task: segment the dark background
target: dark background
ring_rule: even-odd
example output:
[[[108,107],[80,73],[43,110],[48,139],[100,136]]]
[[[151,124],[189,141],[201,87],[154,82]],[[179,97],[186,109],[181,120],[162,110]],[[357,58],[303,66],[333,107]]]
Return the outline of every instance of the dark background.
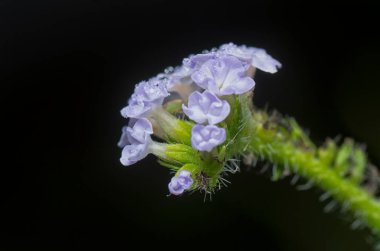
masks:
[[[370,157],[375,164],[380,165],[380,62],[379,7],[347,5],[305,6],[257,2],[243,3],[236,1],[227,2],[163,1],[143,2],[101,0],[93,1],[4,1],[0,2],[0,91],[1,95],[2,193],[1,247],[5,250],[21,247],[48,247],[53,248],[98,247],[134,250],[149,247],[169,249],[298,250],[372,250],[366,239],[368,231],[350,231],[349,224],[339,212],[323,214],[324,203],[318,202],[319,192],[313,189],[300,193],[286,180],[276,183],[251,171],[244,171],[230,178],[231,185],[215,194],[212,202],[204,202],[201,194],[186,195],[179,198],[166,197],[170,172],[157,164],[154,157],[149,157],[131,167],[123,168],[119,162],[120,150],[116,146],[124,120],[118,112],[124,106],[135,84],[156,74],[168,66],[178,65],[185,56],[229,42],[265,48],[274,57],[283,63],[283,69],[274,75],[258,72],[255,103],[259,107],[269,106],[294,117],[311,132],[311,137],[320,144],[326,137],[349,136],[367,144]]]

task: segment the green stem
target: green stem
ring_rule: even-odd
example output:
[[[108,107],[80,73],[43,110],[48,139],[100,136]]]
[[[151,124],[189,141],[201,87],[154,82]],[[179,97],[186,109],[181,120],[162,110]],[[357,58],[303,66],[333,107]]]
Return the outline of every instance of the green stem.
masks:
[[[339,151],[337,151],[337,146],[329,140],[329,146],[317,149],[309,139],[307,135],[301,130],[294,120],[284,119],[274,119],[264,112],[255,111],[249,115],[250,118],[246,127],[246,135],[253,135],[246,140],[242,140],[240,144],[246,144],[246,152],[259,156],[263,159],[269,161],[278,167],[285,169],[304,178],[325,191],[338,202],[345,205],[355,216],[372,229],[373,233],[380,236],[380,202],[362,187],[358,181],[358,172],[364,172],[364,164],[368,164],[362,159],[366,156],[361,148],[347,147],[348,144],[354,144],[350,141],[342,145]],[[330,159],[326,160],[326,155],[330,155]],[[347,171],[342,173],[342,169]]]

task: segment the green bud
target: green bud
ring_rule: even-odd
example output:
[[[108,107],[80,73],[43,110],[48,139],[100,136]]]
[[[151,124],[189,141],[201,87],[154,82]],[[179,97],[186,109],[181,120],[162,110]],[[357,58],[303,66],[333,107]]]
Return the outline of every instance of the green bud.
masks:
[[[178,119],[163,108],[157,108],[154,112],[153,116],[155,120],[163,131],[163,137],[169,142],[181,143],[182,144],[191,145],[191,129],[193,125],[191,122]]]
[[[169,144],[166,146],[165,155],[165,159],[170,162],[177,163],[183,165],[188,164],[192,164],[199,165],[201,161],[199,156],[198,151],[197,151],[191,147],[183,144]]]

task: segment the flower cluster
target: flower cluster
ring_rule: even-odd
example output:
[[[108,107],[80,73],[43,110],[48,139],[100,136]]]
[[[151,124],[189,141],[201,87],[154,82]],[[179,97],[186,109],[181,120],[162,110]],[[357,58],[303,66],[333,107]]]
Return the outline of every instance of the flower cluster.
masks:
[[[172,178],[168,186],[171,194],[178,195],[187,190],[199,188],[207,191],[216,186],[226,160],[226,146],[231,139],[230,135],[234,132],[229,121],[231,110],[236,109],[234,101],[238,97],[254,91],[255,83],[253,76],[256,69],[271,73],[275,73],[282,65],[261,49],[244,46],[240,46],[230,43],[203,53],[190,56],[184,59],[181,66],[169,68],[155,77],[137,84],[127,106],[121,110],[122,117],[129,118],[129,125],[122,128],[122,135],[118,145],[123,148],[120,162],[126,166],[131,165],[152,153],[160,159],[160,163],[176,171],[176,175]],[[153,134],[167,143],[158,142],[150,138]],[[181,114],[186,115],[189,120],[185,120]]]

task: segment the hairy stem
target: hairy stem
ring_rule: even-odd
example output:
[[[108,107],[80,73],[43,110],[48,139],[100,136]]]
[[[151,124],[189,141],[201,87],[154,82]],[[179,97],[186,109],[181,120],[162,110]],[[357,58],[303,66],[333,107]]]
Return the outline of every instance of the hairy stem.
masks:
[[[354,145],[353,140],[347,140],[339,147],[336,142],[329,140],[327,144],[318,148],[313,144],[309,138],[293,119],[289,119],[283,118],[277,115],[269,115],[265,112],[256,110],[252,112],[250,108],[242,109],[242,113],[246,120],[245,137],[240,141],[241,147],[245,148],[247,154],[251,154],[273,164],[277,167],[276,172],[279,170],[284,174],[289,172],[295,175],[299,175],[314,185],[327,192],[325,193],[339,203],[345,208],[351,211],[354,216],[369,227],[375,235],[380,236],[380,202],[360,185],[363,180],[363,173],[368,165],[364,151],[359,147]],[[274,176],[279,174],[272,173]]]

